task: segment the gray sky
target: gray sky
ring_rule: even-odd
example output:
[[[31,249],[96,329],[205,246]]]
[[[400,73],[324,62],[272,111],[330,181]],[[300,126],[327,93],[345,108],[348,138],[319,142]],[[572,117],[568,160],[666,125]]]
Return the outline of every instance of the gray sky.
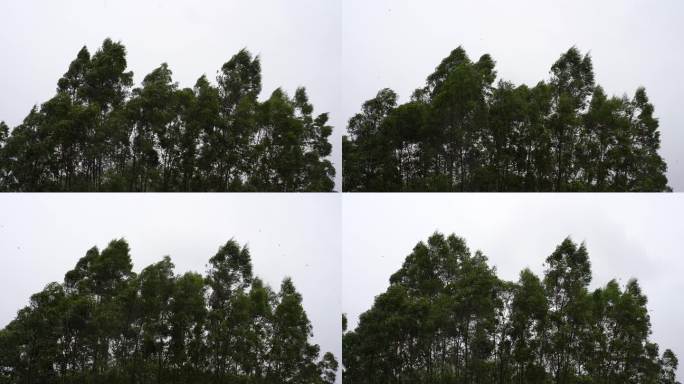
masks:
[[[490,0],[477,2],[428,0],[378,0],[371,2],[360,0],[262,0],[254,2],[207,0],[199,6],[190,0],[146,1],[31,0],[0,3],[0,51],[5,59],[0,62],[0,119],[15,127],[35,104],[43,102],[53,95],[56,83],[83,44],[94,51],[106,36],[123,42],[128,49],[129,68],[135,72],[136,83],[162,62],[167,62],[181,86],[191,86],[202,73],[213,79],[218,68],[243,46],[262,56],[264,98],[280,85],[291,94],[298,85],[306,85],[316,112],[330,112],[331,122],[336,128],[331,139],[339,189],[341,153],[340,138],[349,118],[359,110],[362,102],[374,96],[381,87],[392,87],[404,102],[451,50],[461,44],[474,59],[485,53],[493,54],[501,78],[530,85],[547,78],[550,65],[573,44],[593,55],[597,81],[611,94],[631,96],[639,85],[645,86],[660,118],[664,158],[668,162],[670,185],[676,190],[684,190],[684,155],[678,150],[684,146],[684,130],[677,129],[684,121],[678,112],[678,99],[684,80],[678,75],[684,52],[677,48],[684,28],[679,21],[684,12],[684,3],[676,0],[657,1],[609,0],[598,3],[589,0],[563,1],[524,0],[513,3]]]
[[[4,120],[12,127],[18,125],[28,113],[33,105],[43,103],[54,95],[57,81],[84,44],[93,54],[107,36],[122,42],[127,48],[129,69],[134,71],[137,86],[148,73],[166,61],[180,87],[191,87],[203,73],[213,82],[217,70],[243,47],[262,57],[262,99],[267,97],[279,86],[292,95],[298,86],[306,86],[315,113],[330,112],[330,124],[336,127],[332,137],[334,162],[337,169],[337,190],[340,184],[341,133],[345,124],[339,111],[340,85],[341,6],[339,0],[275,0],[241,1],[206,0],[199,2],[188,0],[67,0],[58,2],[46,0],[0,1],[0,50],[3,58],[0,62],[0,120]]]
[[[435,0],[343,0],[342,118],[345,122],[360,109],[362,102],[373,97],[380,88],[389,87],[399,93],[401,102],[407,101],[414,89],[424,85],[425,79],[451,50],[462,44],[471,58],[476,59],[489,52],[496,61],[499,78],[530,85],[547,78],[551,65],[574,44],[583,52],[591,51],[597,82],[610,94],[633,96],[638,86],[645,86],[661,125],[662,154],[669,167],[669,185],[676,190],[684,190],[684,117],[681,112],[681,95],[684,90],[684,78],[680,75],[684,54],[680,47],[684,29],[684,2],[677,0],[642,1],[630,0],[578,0],[572,1],[522,0],[513,2],[496,0],[469,1]]]
[[[136,272],[167,255],[171,257],[177,274],[194,271],[204,274],[209,258],[217,252],[218,248],[231,238],[249,246],[255,273],[277,291],[283,278],[290,275],[296,287],[303,297],[303,305],[313,326],[313,341],[321,345],[321,352],[332,351],[341,360],[340,200],[337,194],[162,194],[86,194],[0,194],[0,258],[3,266],[0,270],[0,329],[13,319],[19,309],[28,304],[30,295],[43,289],[51,281],[62,281],[65,273],[73,267],[89,248],[95,245],[102,249],[113,239],[123,237],[129,242],[133,264]]]
[[[683,234],[684,200],[681,194],[654,195],[640,194],[432,194],[428,197],[424,194],[343,194],[343,247],[342,310],[348,314],[350,330],[357,326],[358,315],[371,307],[375,296],[387,290],[390,275],[400,268],[405,258],[419,241],[424,241],[437,230],[446,235],[453,233],[464,238],[472,252],[479,249],[489,258],[490,265],[496,266],[498,276],[503,279],[517,281],[520,271],[528,267],[539,276],[543,275],[543,262],[568,235],[577,243],[586,242],[592,266],[593,277],[591,289],[603,286],[615,277],[623,287],[631,277],[636,277],[647,297],[653,332],[652,339],[660,345],[660,352],[669,347],[682,358],[684,354],[684,335],[681,331],[681,320],[684,316],[684,306],[680,297],[684,287],[684,263],[682,259],[681,240]]]

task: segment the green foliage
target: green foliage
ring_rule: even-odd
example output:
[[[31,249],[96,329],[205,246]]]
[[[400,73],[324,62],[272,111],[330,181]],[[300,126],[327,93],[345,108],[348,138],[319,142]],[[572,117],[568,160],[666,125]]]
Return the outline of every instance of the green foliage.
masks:
[[[364,103],[361,112],[350,119],[347,129],[350,135],[343,137],[343,191],[667,191],[666,163],[658,154],[660,143],[657,119],[653,117],[654,106],[649,103],[644,88],[639,88],[633,99],[607,97],[600,86],[595,85],[591,58],[572,47],[551,67],[551,80],[529,87],[500,80],[495,86],[496,73],[494,60],[485,54],[475,63],[460,46],[443,60],[427,80],[425,86],[416,90],[408,103],[397,106],[397,95],[389,89],[382,89],[376,97]]]
[[[332,132],[327,114],[314,115],[304,88],[298,88],[292,98],[278,88],[264,103],[257,100],[261,89],[261,61],[243,49],[223,65],[217,76],[217,86],[210,84],[205,76],[200,77],[194,87],[182,89],[172,79],[172,72],[165,62],[145,77],[140,87],[133,89],[133,72],[126,72],[126,51],[123,45],[107,39],[93,56],[84,46],[58,83],[56,96],[41,105],[33,108],[22,124],[11,130],[0,122],[0,191],[333,191],[335,170],[328,159],[332,148],[328,140]]]
[[[168,256],[137,273],[133,273],[128,245],[125,240],[114,240],[101,252],[96,248],[90,249],[66,275],[63,283],[50,283],[40,292],[32,296],[29,305],[19,311],[16,318],[0,331],[0,383],[225,383],[264,384],[291,383],[333,384],[339,365],[331,353],[319,354],[319,346],[311,343],[312,327],[302,306],[302,298],[289,278],[284,279],[280,292],[274,292],[258,278],[253,276],[249,250],[230,240],[211,258],[207,277],[191,272],[176,276],[173,264]]]
[[[578,246],[566,238],[546,260],[547,269],[542,280],[528,269],[523,270],[517,283],[500,280],[482,252],[471,253],[462,238],[435,233],[426,243],[420,241],[406,258],[400,270],[392,275],[387,291],[377,296],[371,309],[361,315],[356,329],[348,331],[343,327],[343,383],[366,383],[541,383],[569,384],[574,383],[676,383],[677,357],[668,349],[659,358],[658,346],[650,341],[650,324],[646,298],[636,280],[630,280],[623,289],[614,280],[593,292],[587,290],[592,275],[585,245]]]

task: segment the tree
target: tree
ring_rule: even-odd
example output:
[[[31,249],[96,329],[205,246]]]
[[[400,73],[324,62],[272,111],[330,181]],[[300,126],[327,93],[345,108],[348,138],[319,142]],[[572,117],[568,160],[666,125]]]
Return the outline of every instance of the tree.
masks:
[[[232,184],[241,185],[243,172],[247,172],[246,168],[250,163],[243,163],[244,159],[253,155],[251,146],[259,144],[252,141],[257,134],[257,110],[259,106],[257,98],[261,90],[261,69],[259,57],[253,58],[247,50],[243,49],[224,64],[217,78],[221,100],[220,119],[220,125],[211,137],[211,150],[216,151],[218,165],[215,176],[216,189],[220,191],[225,190]]]
[[[235,241],[231,240],[224,245],[209,261],[211,266],[207,275],[207,284],[211,290],[208,302],[209,306],[207,344],[212,353],[209,358],[215,370],[215,381],[224,376],[236,376],[239,368],[232,359],[232,352],[237,344],[237,338],[233,330],[242,326],[248,319],[243,312],[247,301],[246,291],[252,283],[252,275],[250,254],[247,248],[241,248]]]
[[[544,340],[547,334],[548,320],[548,303],[542,283],[539,278],[528,269],[521,271],[519,280],[514,289],[514,294],[510,316],[510,334],[512,361],[513,366],[510,372],[512,382],[544,382],[546,376],[544,360]]]
[[[588,332],[589,301],[587,288],[591,280],[591,270],[587,252],[583,243],[579,248],[567,237],[546,260],[547,268],[544,279],[544,285],[549,306],[548,351],[545,355],[555,381],[560,384],[575,382],[575,376],[583,370],[581,355],[582,335]]]
[[[675,372],[678,366],[678,360],[672,351],[668,349],[666,349],[662,357],[661,363],[662,367],[662,371],[660,381],[663,384],[668,384],[677,383],[675,376]]]
[[[657,119],[653,117],[654,107],[650,104],[644,88],[640,87],[636,92],[632,104],[632,124],[633,146],[635,154],[634,164],[634,173],[630,179],[632,184],[628,188],[633,190],[654,191],[661,191],[668,188],[666,184],[667,180],[664,175],[667,167],[662,158],[657,154],[660,147],[660,134],[658,131],[659,124]]]
[[[495,269],[488,266],[486,257],[479,251],[472,253],[461,238],[436,233],[425,242],[418,243],[406,258],[401,268],[390,277],[390,284],[386,291],[377,296],[372,307],[361,315],[356,330],[346,330],[346,316],[343,316],[343,383],[408,383],[419,382],[442,383],[675,383],[676,357],[669,349],[659,358],[657,344],[650,341],[650,325],[646,298],[636,280],[630,280],[622,290],[615,280],[591,293],[587,289],[592,275],[586,247],[565,239],[547,259],[547,269],[541,279],[528,269],[522,271],[517,282],[507,282],[496,278]]]
[[[63,283],[50,283],[40,292],[32,296],[29,305],[18,312],[16,318],[0,331],[0,383],[206,383],[272,383],[289,381],[299,383],[330,384],[335,381],[338,364],[333,355],[327,352],[319,360],[319,346],[311,343],[312,327],[302,306],[302,298],[289,278],[284,281],[277,295],[257,277],[253,276],[249,251],[231,239],[210,260],[210,267],[206,278],[194,272],[176,275],[169,256],[137,273],[133,273],[128,245],[125,240],[114,240],[105,249],[91,248],[65,276]]]
[[[319,347],[308,342],[312,329],[311,325],[302,306],[302,297],[296,290],[291,279],[287,278],[282,282],[278,296],[278,302],[274,310],[273,333],[271,352],[272,366],[266,376],[267,380],[273,382],[323,382],[323,374],[329,380],[328,375],[334,381],[334,370],[337,364],[333,356],[329,354],[325,355],[323,360],[317,365],[315,361],[319,354]]]
[[[9,128],[4,121],[0,121],[0,164],[5,164],[9,161],[1,156],[5,156],[3,149],[5,147],[9,133]],[[0,191],[4,191],[8,188],[9,176],[6,170],[0,167]]]
[[[396,188],[393,160],[391,150],[387,147],[387,143],[382,141],[381,123],[396,106],[397,96],[395,92],[389,89],[383,89],[372,99],[365,102],[362,107],[362,112],[354,116],[349,120],[348,129],[353,141],[343,137],[344,149],[349,150],[349,155],[355,166],[349,169],[345,167],[345,171],[350,170],[350,178],[344,182],[349,185],[350,190],[368,191],[372,190],[383,191],[390,191]],[[387,162],[389,166],[384,166]]]
[[[461,46],[448,55],[427,78],[424,86],[415,90],[409,102],[397,106],[397,94],[386,89],[363,104],[361,112],[348,121],[348,135],[343,137],[343,191],[667,191],[666,164],[658,153],[660,142],[657,119],[653,117],[654,107],[650,104],[643,88],[638,89],[633,99],[607,97],[604,90],[595,83],[591,57],[572,47],[552,65],[549,80],[530,87],[501,80],[496,84],[495,61],[485,54],[476,62],[471,61]]]
[[[144,375],[144,381],[165,382],[168,362],[170,353],[170,347],[169,343],[172,333],[170,320],[172,316],[171,305],[174,292],[175,278],[173,271],[173,265],[167,255],[161,262],[146,267],[139,276],[140,286],[140,298],[142,309],[141,324],[141,359],[149,364]]]
[[[243,49],[221,67],[214,86],[203,74],[192,88],[181,88],[174,82],[168,65],[164,63],[144,77],[141,86],[133,89],[133,73],[127,70],[126,49],[121,43],[106,39],[92,57],[86,46],[80,50],[66,72],[58,81],[56,95],[41,105],[33,108],[22,124],[10,130],[6,125],[0,126],[0,190],[17,191],[333,191],[335,171],[329,159],[332,147],[328,140],[332,132],[326,113],[315,115],[304,88],[298,88],[293,99],[278,88],[267,101],[258,100],[262,88],[260,59]]]
[[[188,272],[177,278],[170,303],[171,308],[170,325],[171,338],[170,343],[170,362],[176,374],[172,376],[177,378],[179,383],[186,382],[193,382],[201,379],[203,370],[205,366],[204,357],[205,352],[204,337],[204,329],[206,323],[207,311],[204,300],[206,289],[202,276],[196,273]]]

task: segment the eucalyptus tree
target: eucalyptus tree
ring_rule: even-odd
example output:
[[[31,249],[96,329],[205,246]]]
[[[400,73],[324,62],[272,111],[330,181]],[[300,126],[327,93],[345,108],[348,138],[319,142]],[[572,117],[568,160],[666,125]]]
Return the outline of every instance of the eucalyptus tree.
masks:
[[[445,58],[427,78],[424,86],[415,90],[408,102],[397,106],[398,95],[386,88],[362,105],[361,112],[350,119],[347,126],[348,135],[343,137],[343,191],[667,191],[666,164],[658,153],[660,145],[659,123],[643,87],[637,90],[633,99],[609,97],[595,82],[592,58],[572,46],[551,67],[550,78],[531,87],[496,79],[495,61],[487,54],[472,62],[462,47],[458,47]]]
[[[6,155],[3,150],[6,144],[9,134],[9,128],[4,121],[0,121],[0,164],[5,164],[9,161],[6,159],[1,158]],[[0,168],[0,192],[8,189],[9,176],[7,169]]]
[[[379,91],[376,97],[365,102],[362,107],[362,111],[354,116],[349,121],[348,130],[352,136],[358,139],[353,141],[345,140],[343,148],[345,159],[349,158],[351,163],[344,169],[344,182],[347,186],[345,190],[369,191],[373,190],[380,191],[395,189],[396,178],[394,173],[395,169],[390,147],[384,139],[382,123],[389,113],[397,106],[397,94],[388,88]]]
[[[311,342],[313,329],[302,306],[302,297],[289,278],[284,279],[278,294],[253,274],[249,250],[233,240],[228,241],[210,260],[206,277],[191,271],[181,275],[175,273],[173,264],[168,256],[137,273],[133,272],[128,244],[122,239],[113,241],[103,250],[93,247],[66,274],[62,283],[53,282],[31,297],[29,305],[18,311],[16,318],[0,331],[0,383],[221,383],[279,383],[283,382],[329,384],[335,381],[338,364],[331,352],[320,355],[320,347]]]
[[[335,171],[329,159],[332,147],[328,140],[332,132],[326,113],[315,115],[304,88],[298,88],[292,99],[278,87],[266,101],[258,100],[262,90],[260,57],[254,57],[244,48],[222,66],[213,85],[204,75],[199,78],[193,88],[180,88],[173,78],[169,67],[165,62],[145,76],[140,86],[133,89],[133,72],[127,71],[126,48],[120,43],[107,39],[92,56],[86,47],[82,48],[58,82],[55,96],[31,110],[23,123],[11,130],[5,125],[0,126],[0,189],[13,191],[333,191]]]
[[[614,280],[590,293],[591,269],[586,247],[565,239],[546,260],[546,269],[541,279],[528,269],[522,271],[517,282],[507,282],[497,278],[495,268],[489,266],[486,257],[479,251],[471,252],[462,238],[435,233],[425,242],[418,243],[398,271],[391,276],[388,289],[376,297],[373,306],[361,315],[356,329],[348,330],[343,315],[343,383],[408,383],[419,382],[442,383],[675,383],[677,360],[671,349],[659,355],[657,344],[649,340],[651,329],[646,297],[636,280],[630,280],[623,288]]]

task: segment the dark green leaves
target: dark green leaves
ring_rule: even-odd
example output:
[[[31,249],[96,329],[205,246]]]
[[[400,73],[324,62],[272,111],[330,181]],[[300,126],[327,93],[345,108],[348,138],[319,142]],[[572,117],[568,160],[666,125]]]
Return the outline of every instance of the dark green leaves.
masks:
[[[495,61],[486,54],[474,63],[460,46],[449,54],[427,78],[425,86],[414,91],[409,103],[396,107],[397,95],[387,88],[363,104],[361,112],[349,120],[348,135],[343,138],[343,191],[668,191],[665,163],[658,153],[660,142],[657,119],[642,87],[632,99],[608,97],[595,82],[591,56],[582,54],[574,47],[563,54],[552,66],[550,80],[532,87],[520,86],[501,80],[496,84]]]
[[[31,112],[24,122],[10,132],[5,125],[0,126],[0,190],[9,191],[333,191],[335,170],[327,158],[332,150],[328,139],[332,132],[325,114],[316,116],[303,88],[298,88],[293,99],[279,89],[265,103],[257,100],[262,89],[260,60],[243,49],[223,65],[217,76],[217,85],[212,85],[205,76],[200,77],[193,89],[180,89],[172,79],[172,73],[166,62],[143,78],[141,87],[133,89],[133,73],[127,70],[126,51],[123,45],[107,39],[92,57],[84,46],[58,83],[56,96]]]
[[[338,363],[330,352],[319,357],[319,346],[311,343],[312,327],[302,306],[302,298],[289,278],[284,279],[279,293],[274,292],[258,278],[252,276],[252,267],[248,249],[231,240],[212,257],[207,278],[192,272],[176,276],[171,259],[167,256],[136,274],[132,272],[128,244],[123,240],[114,240],[101,252],[96,248],[90,249],[65,276],[64,284],[51,283],[42,291],[32,296],[29,303],[5,329],[0,330],[0,383],[150,383],[154,382],[175,383],[297,383],[332,384],[335,380]]]
[[[669,349],[658,357],[658,346],[650,341],[650,323],[646,299],[636,280],[630,280],[623,289],[614,280],[591,294],[588,290],[591,272],[586,248],[566,238],[547,259],[547,269],[542,280],[528,269],[523,270],[516,283],[499,280],[481,252],[470,253],[464,240],[453,235],[446,237],[437,233],[424,242],[417,244],[400,269],[391,276],[388,290],[377,296],[373,306],[360,316],[358,327],[350,332],[343,328],[344,383],[613,383],[675,383],[676,357]]]

